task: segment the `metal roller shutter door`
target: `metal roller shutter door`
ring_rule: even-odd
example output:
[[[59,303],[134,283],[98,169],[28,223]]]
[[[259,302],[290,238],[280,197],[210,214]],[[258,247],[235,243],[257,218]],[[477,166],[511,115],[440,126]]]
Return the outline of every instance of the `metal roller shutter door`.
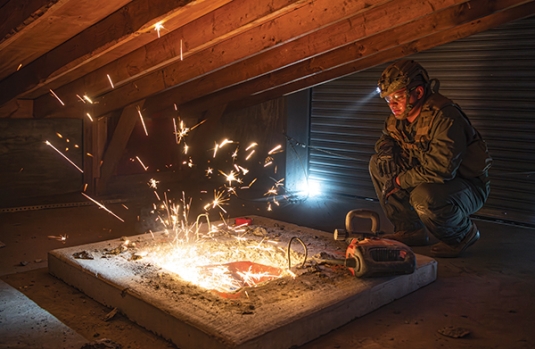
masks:
[[[427,68],[431,77],[440,79],[441,92],[459,104],[486,140],[494,162],[491,170],[492,192],[487,202],[477,215],[530,224],[535,224],[535,17],[530,17],[410,56]],[[374,92],[377,80],[386,64],[312,88],[309,153],[309,178],[320,181],[325,191],[335,194],[363,198],[376,198],[368,172],[368,161],[389,111],[385,102]]]

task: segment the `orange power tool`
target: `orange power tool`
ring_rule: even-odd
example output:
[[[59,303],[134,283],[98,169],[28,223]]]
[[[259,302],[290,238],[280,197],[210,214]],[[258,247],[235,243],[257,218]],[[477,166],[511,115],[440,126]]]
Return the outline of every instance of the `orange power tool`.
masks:
[[[402,274],[410,274],[414,272],[416,265],[416,260],[414,252],[406,245],[400,242],[393,240],[380,238],[379,224],[380,226],[379,216],[376,212],[365,209],[357,209],[349,212],[346,216],[345,229],[335,229],[334,234],[334,240],[346,240],[349,244],[346,253],[345,265],[354,276],[361,278],[375,276],[380,276]],[[358,218],[371,219],[372,226],[371,231],[365,233],[356,231],[353,224],[354,218]]]

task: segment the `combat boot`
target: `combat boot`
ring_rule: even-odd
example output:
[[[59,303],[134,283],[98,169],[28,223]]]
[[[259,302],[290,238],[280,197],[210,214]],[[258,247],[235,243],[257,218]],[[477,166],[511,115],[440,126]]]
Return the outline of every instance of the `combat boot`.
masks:
[[[404,231],[396,232],[392,234],[386,234],[381,236],[381,238],[389,239],[398,241],[403,243],[409,246],[425,246],[429,244],[429,235],[427,229],[424,227],[419,229],[410,231]]]
[[[480,237],[479,231],[476,225],[472,222],[471,228],[462,240],[461,242],[455,245],[450,245],[443,242],[439,242],[431,247],[430,255],[433,257],[446,258],[453,258],[457,257],[465,251],[469,247],[475,243]]]

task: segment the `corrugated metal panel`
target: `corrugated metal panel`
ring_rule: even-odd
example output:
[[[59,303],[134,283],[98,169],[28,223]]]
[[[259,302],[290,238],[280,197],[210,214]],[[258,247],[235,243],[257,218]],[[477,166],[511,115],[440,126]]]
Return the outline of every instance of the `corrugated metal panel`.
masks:
[[[492,185],[491,195],[485,206],[478,214],[520,222],[535,223],[535,124],[533,116],[535,111],[535,16],[410,56],[428,69],[430,76],[441,80],[441,92],[461,105],[473,123],[487,141],[494,163],[491,171]],[[327,191],[343,195],[376,198],[367,168],[369,158],[373,153],[373,145],[380,135],[384,120],[389,112],[387,105],[374,92],[377,80],[386,64],[313,88],[312,95],[311,124],[309,165],[311,178],[320,180]]]

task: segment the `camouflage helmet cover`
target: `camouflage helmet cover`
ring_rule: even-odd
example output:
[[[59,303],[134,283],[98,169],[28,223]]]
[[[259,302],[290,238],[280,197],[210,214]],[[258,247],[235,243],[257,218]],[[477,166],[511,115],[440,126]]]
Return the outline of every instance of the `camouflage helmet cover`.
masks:
[[[427,71],[418,63],[413,60],[398,60],[386,68],[383,72],[378,83],[381,99],[397,91],[419,85],[427,85],[429,82],[429,77]]]

